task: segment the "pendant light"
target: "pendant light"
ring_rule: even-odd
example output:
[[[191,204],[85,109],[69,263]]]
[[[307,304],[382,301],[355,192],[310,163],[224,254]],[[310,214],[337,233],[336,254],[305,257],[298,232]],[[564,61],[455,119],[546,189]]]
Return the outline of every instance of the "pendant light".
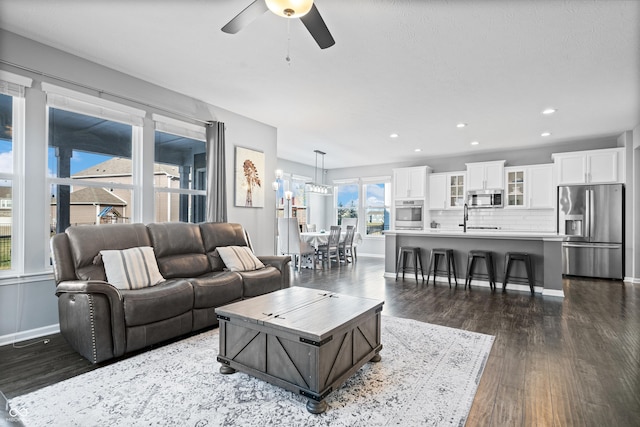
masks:
[[[316,154],[315,165],[314,177],[314,181],[306,184],[306,188],[309,193],[318,194],[327,196],[331,195],[331,186],[325,185],[324,182],[324,157],[326,153],[319,150],[313,150]],[[322,177],[322,181],[320,184],[317,179],[318,159],[318,155],[322,155],[322,167],[321,171]]]

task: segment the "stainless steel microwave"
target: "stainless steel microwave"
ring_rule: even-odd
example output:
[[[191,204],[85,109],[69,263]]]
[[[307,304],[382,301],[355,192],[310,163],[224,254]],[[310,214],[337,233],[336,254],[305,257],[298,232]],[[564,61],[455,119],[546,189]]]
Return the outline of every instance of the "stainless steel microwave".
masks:
[[[395,229],[423,229],[424,221],[424,200],[402,200],[395,202]]]
[[[500,208],[504,206],[503,195],[503,190],[477,190],[473,191],[467,191],[467,204],[469,208]]]

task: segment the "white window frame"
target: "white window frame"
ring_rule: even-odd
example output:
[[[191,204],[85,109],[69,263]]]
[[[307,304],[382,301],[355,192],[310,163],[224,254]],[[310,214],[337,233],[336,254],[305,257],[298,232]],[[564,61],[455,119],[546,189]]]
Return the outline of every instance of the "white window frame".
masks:
[[[206,148],[206,131],[205,127],[167,117],[157,114],[152,114],[152,119],[154,122],[154,142],[156,132],[161,132],[196,140],[204,142]],[[157,214],[155,200],[163,194],[167,196],[171,194],[175,194],[193,196],[206,196],[206,190],[200,190],[164,187],[156,186],[154,182],[154,203],[153,214],[155,219]],[[192,179],[195,183],[197,173],[200,169],[196,170],[195,166],[191,172]],[[152,156],[155,160],[155,143],[154,146],[154,152]]]
[[[12,181],[12,217],[11,240],[11,268],[4,270],[0,270],[0,278],[24,274],[25,269],[24,262],[24,197],[23,190],[24,186],[25,132],[25,120],[26,112],[25,89],[32,87],[32,79],[27,77],[0,70],[0,93],[12,97],[12,153],[13,171],[9,173],[0,171],[0,179]]]
[[[349,179],[333,180],[333,195],[334,193],[333,202],[333,214],[332,212],[333,220],[332,219],[333,224],[338,224],[338,187],[342,185],[356,185],[358,189],[358,205],[356,206],[356,210],[358,218],[361,218],[362,210],[362,189],[361,180],[358,178],[353,178]],[[360,227],[360,221],[358,221],[358,230]]]
[[[52,185],[62,185],[101,188],[114,188],[131,190],[132,202],[130,222],[141,222],[141,210],[135,208],[141,201],[141,181],[137,176],[140,169],[137,165],[141,162],[143,128],[145,111],[58,86],[43,82],[42,89],[47,95],[45,156],[48,150],[50,137],[49,128],[50,109],[54,108],[126,124],[132,127],[131,141],[132,145],[132,168],[131,172],[132,184],[126,184],[111,182],[98,182],[72,178],[61,178],[48,176],[45,183],[48,195]],[[43,216],[45,229],[49,229],[51,218],[48,214]],[[51,257],[50,248],[48,244],[45,253],[47,261]]]
[[[391,176],[382,176],[378,177],[371,177],[363,178],[360,180],[361,186],[362,200],[361,204],[362,206],[362,214],[358,216],[364,220],[358,223],[363,223],[364,231],[362,234],[363,238],[379,239],[383,239],[385,236],[371,235],[366,234],[366,213],[367,209],[373,207],[368,205],[366,198],[366,190],[365,186],[368,185],[387,184],[390,186],[392,182]],[[388,201],[385,197],[383,209],[389,209],[390,214],[392,206],[391,194]],[[392,227],[390,223],[388,227]]]
[[[24,134],[25,112],[25,100],[23,97],[13,96],[3,92],[4,95],[11,96],[13,101],[12,110],[12,126],[13,130],[12,141],[12,155],[13,171],[10,173],[0,171],[0,179],[11,181],[12,195],[12,215],[11,238],[11,268],[4,270],[0,270],[0,277],[9,276],[13,276],[24,273],[24,255],[23,251],[24,233],[24,196],[23,192],[24,184],[24,162],[25,140]]]

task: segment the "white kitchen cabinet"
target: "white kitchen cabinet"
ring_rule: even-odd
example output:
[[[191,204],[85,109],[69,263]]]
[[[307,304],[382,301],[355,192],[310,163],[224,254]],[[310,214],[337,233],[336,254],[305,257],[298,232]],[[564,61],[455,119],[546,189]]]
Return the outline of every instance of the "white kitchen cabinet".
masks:
[[[555,208],[556,202],[556,188],[553,177],[553,164],[541,165],[528,166],[527,175],[528,184],[527,189],[528,193],[528,207],[531,209],[551,209]]]
[[[499,161],[483,162],[471,163],[467,163],[467,183],[466,187],[468,190],[504,189],[504,166],[505,160]]]
[[[409,198],[414,199],[426,198],[427,179],[427,175],[430,170],[430,168],[426,166],[422,166],[418,167],[414,167],[393,169],[393,177],[394,199],[405,199]]]
[[[534,165],[505,168],[505,200],[504,204],[505,208],[547,209],[548,208],[553,209],[555,205],[555,188],[553,184],[553,164],[546,164],[544,165]]]
[[[465,201],[466,189],[465,185],[466,177],[466,172],[450,172],[446,173],[437,173],[429,175],[429,208],[432,210],[461,209],[464,205]]]
[[[436,210],[442,210],[446,209],[447,195],[446,187],[447,183],[447,173],[434,173],[429,176],[429,209]]]
[[[604,183],[624,183],[625,178],[624,169],[624,148],[614,148],[612,149],[607,149],[583,151],[566,153],[557,153],[551,154],[557,171],[558,185]]]

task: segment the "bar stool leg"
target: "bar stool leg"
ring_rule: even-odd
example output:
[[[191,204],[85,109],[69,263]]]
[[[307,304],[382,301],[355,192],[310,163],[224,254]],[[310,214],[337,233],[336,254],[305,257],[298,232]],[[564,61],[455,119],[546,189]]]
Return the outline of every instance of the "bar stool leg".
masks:
[[[420,271],[422,278],[422,282],[424,282],[424,272],[423,267],[422,256],[421,251],[417,253],[418,259],[418,261],[420,265]]]
[[[414,257],[413,258],[414,268],[416,283],[418,283],[418,252],[419,251],[415,250],[413,252]]]
[[[432,269],[434,260],[434,256],[433,251],[431,251],[430,256],[429,264],[428,269],[427,284],[428,286],[430,276]],[[435,283],[435,271],[434,273],[434,285]]]
[[[448,282],[450,289],[451,287],[451,276],[450,257],[448,251],[447,254],[445,255],[445,259],[447,266],[447,270]]]
[[[487,273],[490,285],[490,288],[493,292],[495,286],[494,279],[492,263],[492,259],[490,254],[485,255],[485,263],[487,271]]]
[[[396,265],[396,275],[395,280],[397,281],[400,269],[402,257],[402,249],[400,248],[398,253],[398,257]],[[324,267],[324,259],[323,261],[323,269]]]
[[[458,286],[457,279],[457,273],[456,269],[455,258],[452,253],[451,258],[450,258],[453,270],[454,278],[456,287]]]
[[[465,291],[467,288],[467,284],[471,289],[471,271],[473,270],[473,266],[476,258],[470,255],[468,256],[467,265],[467,270],[465,282]]]
[[[529,283],[531,294],[534,295],[534,281],[532,268],[531,261],[531,256],[527,256],[529,257],[526,257],[526,263],[525,261],[526,267],[527,275]]]
[[[505,271],[503,283],[503,292],[507,291],[506,290],[506,285],[507,285],[510,272],[511,264],[512,261],[510,256],[506,255],[505,256]]]

